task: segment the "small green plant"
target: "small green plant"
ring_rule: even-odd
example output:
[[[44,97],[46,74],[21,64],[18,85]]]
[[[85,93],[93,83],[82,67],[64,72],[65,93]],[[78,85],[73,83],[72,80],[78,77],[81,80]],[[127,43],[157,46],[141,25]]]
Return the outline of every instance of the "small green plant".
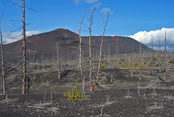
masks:
[[[20,66],[20,69],[23,69],[23,66]]]
[[[154,62],[156,59],[156,57],[153,57]]]
[[[151,62],[150,64],[149,62],[149,66],[151,66],[155,65],[155,62]]]
[[[53,67],[50,67],[50,71],[53,70]]]
[[[122,62],[119,62],[119,64],[122,64]]]
[[[100,66],[100,69],[105,69],[109,67],[106,66]]]
[[[72,89],[68,90],[68,93],[64,93],[64,97],[69,101],[75,101],[80,99],[84,99],[88,98],[83,95],[85,94],[81,94],[81,89],[78,88],[79,83],[78,85],[79,81],[79,77],[76,83],[75,81],[73,88],[72,86]]]
[[[52,66],[54,66],[54,64],[49,65]]]
[[[174,65],[174,60],[170,60],[169,63],[173,63]]]
[[[43,69],[38,70],[41,71],[43,71]]]
[[[135,63],[136,66],[140,65],[138,64],[140,63]]]

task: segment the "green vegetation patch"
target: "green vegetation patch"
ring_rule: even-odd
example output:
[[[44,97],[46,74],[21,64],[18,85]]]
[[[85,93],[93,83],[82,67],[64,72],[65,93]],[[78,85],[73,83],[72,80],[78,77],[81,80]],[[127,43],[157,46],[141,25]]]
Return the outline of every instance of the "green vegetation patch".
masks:
[[[69,101],[76,101],[80,99],[84,99],[88,98],[84,96],[85,95],[81,93],[81,89],[78,88],[79,82],[79,77],[76,83],[75,81],[73,88],[72,86],[72,89],[68,90],[68,93],[64,93],[64,97]]]

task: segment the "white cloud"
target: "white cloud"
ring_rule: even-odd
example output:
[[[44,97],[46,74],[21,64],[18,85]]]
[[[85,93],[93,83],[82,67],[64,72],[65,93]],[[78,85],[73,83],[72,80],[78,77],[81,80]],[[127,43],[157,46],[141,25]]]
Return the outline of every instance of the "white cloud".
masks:
[[[134,34],[135,35],[132,35],[128,36],[138,41],[144,43],[142,44],[149,45],[150,47],[151,43],[151,39],[153,39],[153,44],[155,48],[155,45],[157,50],[159,42],[160,39],[160,43],[161,47],[165,46],[164,45],[165,39],[165,30],[166,32],[166,36],[167,44],[168,48],[167,48],[168,50],[172,49],[173,50],[171,47],[172,44],[174,44],[174,28],[163,28],[159,30],[153,30],[148,32],[146,31],[140,31]],[[162,48],[160,49],[164,50]]]
[[[11,33],[3,33],[3,42],[7,44],[10,43],[14,42],[18,40],[22,39],[22,32],[12,32],[14,33],[9,34]],[[40,33],[40,31],[26,31],[26,36],[31,36],[31,35]]]
[[[96,2],[100,0],[85,0],[85,2],[90,4]]]
[[[101,11],[101,13],[106,14],[108,14],[109,11],[112,15],[112,12],[110,8],[105,7],[105,9],[104,7]]]
[[[160,39],[161,42],[164,42],[165,34],[165,30],[166,32],[166,36],[167,42],[172,43],[174,44],[174,28],[162,28],[161,30],[157,30],[146,32],[148,31],[142,31],[138,32],[133,35],[128,36],[135,39],[136,39],[136,40],[141,42],[145,44],[150,44],[151,42],[151,38],[153,38],[153,42],[156,43],[158,43],[159,39]]]

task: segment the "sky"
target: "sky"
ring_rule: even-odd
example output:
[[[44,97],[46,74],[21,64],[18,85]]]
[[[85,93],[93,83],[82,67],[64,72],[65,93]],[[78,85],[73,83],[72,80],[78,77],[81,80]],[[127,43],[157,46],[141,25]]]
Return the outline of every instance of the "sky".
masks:
[[[105,36],[128,36],[133,38],[137,40],[150,47],[151,47],[151,40],[153,39],[154,48],[157,49],[159,48],[159,40],[160,42],[160,46],[163,51],[164,45],[165,32],[166,32],[167,44],[167,51],[174,51],[174,11],[174,0],[101,0],[99,5],[94,13],[92,29],[92,36],[98,36],[102,35],[108,11],[112,10],[111,11],[105,33]],[[78,34],[79,30],[80,23],[86,12],[87,14],[83,22],[81,36],[88,36],[89,34],[88,28],[90,24],[89,20],[93,9],[95,5],[100,1],[98,0],[25,0],[27,8],[26,11],[26,21],[27,25],[26,28],[27,32],[27,36],[51,31],[60,28],[68,29]],[[3,34],[3,41],[6,43],[10,43],[17,40],[21,39],[22,28],[22,8],[20,7],[22,4],[22,0],[0,0],[0,14],[2,17],[1,24],[0,24]]]

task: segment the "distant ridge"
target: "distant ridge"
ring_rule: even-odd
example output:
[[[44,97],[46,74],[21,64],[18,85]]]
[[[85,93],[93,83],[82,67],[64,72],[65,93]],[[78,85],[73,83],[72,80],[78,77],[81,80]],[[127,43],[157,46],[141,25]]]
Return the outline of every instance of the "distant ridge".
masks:
[[[62,29],[57,29],[52,31],[34,35],[27,37],[27,51],[28,49],[27,59],[32,62],[33,56],[33,52],[35,52],[36,50],[37,60],[40,61],[43,59],[52,60],[56,58],[56,52],[57,54],[56,47],[56,43],[59,43],[60,47],[60,54],[62,55],[62,59],[75,59],[75,57],[71,56],[72,57],[67,56],[71,54],[77,55],[74,53],[78,53],[79,41],[79,35],[67,29],[64,29],[60,28]],[[116,40],[118,43],[119,53],[130,52],[133,45],[134,51],[138,51],[139,47],[139,42],[129,37],[114,36],[105,36],[104,39],[103,52],[106,53],[108,52],[108,46],[110,49],[110,53],[113,54],[115,53],[116,44]],[[8,44],[4,45],[5,59],[8,62],[17,62],[21,60],[22,60],[22,39],[15,42]],[[100,50],[99,49],[101,41],[101,36],[92,36],[92,49],[93,53],[95,53]],[[88,49],[88,37],[83,35],[82,40],[82,51],[87,53]],[[146,45],[142,45],[143,50],[145,50],[149,49]]]

